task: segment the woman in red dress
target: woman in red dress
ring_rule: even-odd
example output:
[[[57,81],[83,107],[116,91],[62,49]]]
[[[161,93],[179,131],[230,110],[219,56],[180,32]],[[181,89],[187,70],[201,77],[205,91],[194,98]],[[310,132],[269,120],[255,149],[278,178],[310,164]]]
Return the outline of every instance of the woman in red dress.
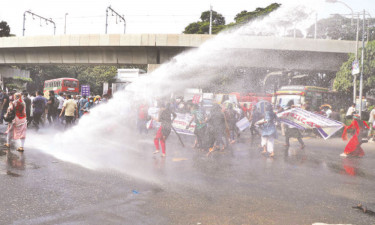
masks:
[[[7,131],[4,133],[7,134],[6,143],[3,145],[9,148],[10,146],[10,139],[12,135],[14,140],[19,139],[20,139],[21,143],[21,147],[20,147],[16,150],[23,152],[24,150],[24,145],[26,136],[27,126],[26,110],[26,106],[23,100],[22,101],[22,97],[21,93],[16,93],[14,96],[14,101],[10,104],[8,109],[8,113],[12,110],[16,111],[15,112],[15,117],[12,122],[10,122],[9,121]]]
[[[351,139],[349,141],[345,148],[344,153],[343,153],[339,155],[343,157],[352,156],[357,156],[361,157],[364,155],[364,151],[361,147],[362,141],[362,137],[361,133],[366,133],[362,130],[366,128],[369,129],[369,127],[365,121],[361,121],[359,116],[360,115],[357,114],[353,115],[353,119],[352,123],[348,126],[345,127],[344,131],[342,136],[343,140],[347,140],[347,130],[350,129],[355,129],[355,133]]]

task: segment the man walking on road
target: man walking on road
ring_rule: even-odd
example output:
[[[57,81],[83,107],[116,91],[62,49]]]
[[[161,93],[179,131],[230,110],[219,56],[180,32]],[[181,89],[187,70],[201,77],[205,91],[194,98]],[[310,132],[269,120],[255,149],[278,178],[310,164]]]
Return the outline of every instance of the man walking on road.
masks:
[[[78,115],[74,113],[77,111],[77,106],[76,102],[72,99],[71,100],[71,95],[67,95],[67,101],[64,102],[62,110],[59,116],[60,118],[65,112],[65,121],[66,119],[65,129],[71,126],[74,115]]]
[[[59,102],[59,105],[57,109],[57,114],[55,115],[59,116],[61,113],[63,106],[65,100],[63,96],[65,94],[62,92],[60,92],[58,97],[57,98]],[[59,120],[62,125],[63,121],[63,120],[60,118]]]
[[[48,115],[47,119],[48,119],[50,126],[53,123],[55,123],[56,117],[57,113],[56,115],[57,108],[55,107],[56,103],[55,102],[56,100],[54,91],[49,91],[49,99],[47,103],[48,107]]]
[[[33,123],[36,127],[37,130],[39,130],[39,124],[42,116],[45,111],[47,100],[43,95],[42,91],[37,91],[37,97],[35,97],[32,103],[33,107],[33,117],[34,121]]]

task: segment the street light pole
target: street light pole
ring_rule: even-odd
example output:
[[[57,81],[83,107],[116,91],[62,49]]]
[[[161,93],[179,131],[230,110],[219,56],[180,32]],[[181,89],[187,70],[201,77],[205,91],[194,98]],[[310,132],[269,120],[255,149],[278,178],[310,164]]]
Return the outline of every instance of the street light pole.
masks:
[[[108,15],[109,9],[112,13],[112,17],[114,13],[115,15],[116,13],[116,20],[117,22],[117,17],[121,18],[120,19],[120,23],[122,20],[124,23],[124,33],[125,35],[126,27],[126,21],[124,17],[124,15],[121,15],[115,11],[115,10],[111,8],[111,6],[109,6],[108,8],[107,6],[106,13],[106,19],[105,30],[105,34],[107,34],[108,22]]]
[[[363,10],[363,25],[362,42],[362,47],[361,62],[361,66],[360,83],[360,91],[359,95],[360,101],[359,113],[361,120],[362,118],[362,112],[363,108],[362,104],[363,86],[363,82],[364,58],[365,40],[365,10]]]
[[[212,5],[210,5],[210,16],[209,29],[209,33],[211,36],[212,32]]]
[[[25,34],[25,30],[26,30],[25,26],[26,14],[27,13],[31,14],[33,17],[34,19],[34,16],[39,18],[40,20],[44,20],[46,23],[47,25],[49,21],[51,23],[54,25],[54,36],[56,33],[56,25],[54,21],[50,18],[49,19],[41,16],[34,13],[29,10],[28,10],[24,12],[23,19],[23,37]]]
[[[23,36],[25,36],[25,24],[26,16],[26,12],[24,12],[23,17]]]
[[[356,40],[355,55],[355,60],[358,61],[358,47],[359,31],[359,25],[360,13],[358,13],[357,20],[356,36]],[[354,74],[353,83],[353,103],[356,104],[356,92],[357,94],[356,84],[357,74]]]
[[[68,14],[69,13],[65,13],[65,17],[64,30],[64,34],[66,34],[66,18]]]
[[[326,2],[335,3],[340,3],[347,7],[349,9],[350,9],[352,17],[351,20],[351,25],[353,25],[354,12],[352,8],[350,7],[344,2],[336,0],[326,0]],[[358,12],[357,25],[356,42],[356,48],[355,59],[357,62],[358,58],[358,44],[359,26],[359,19],[360,15]],[[355,73],[353,80],[353,102],[355,105],[356,101],[356,91],[357,93],[356,86],[356,82],[357,76]]]
[[[344,2],[336,0],[326,0],[326,2],[333,3],[340,3],[347,7],[347,8],[351,10],[352,14],[351,25],[353,25],[354,12],[352,8],[350,7]]]
[[[318,38],[317,37],[317,25],[318,17],[318,13],[316,13],[315,16],[315,22],[314,35],[314,39]]]
[[[370,13],[368,12],[365,13],[369,16],[369,17],[367,25],[367,38],[366,45],[370,39],[370,23],[372,19],[372,17]]]

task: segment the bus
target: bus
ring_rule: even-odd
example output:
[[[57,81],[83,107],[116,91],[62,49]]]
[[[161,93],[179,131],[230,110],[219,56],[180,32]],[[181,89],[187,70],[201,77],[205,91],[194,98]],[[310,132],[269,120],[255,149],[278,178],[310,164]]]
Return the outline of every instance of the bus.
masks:
[[[55,79],[47,80],[44,83],[44,88],[43,92],[45,97],[48,98],[49,96],[49,91],[53,90],[55,94],[63,93],[65,94],[78,95],[79,93],[79,82],[77,79],[71,78],[59,78]]]
[[[296,85],[294,86],[283,86],[274,94],[273,98],[272,103],[276,105],[279,105],[284,108],[287,106],[288,102],[292,100],[294,105],[301,106],[307,103],[310,106],[311,110],[318,110],[321,105],[325,104],[329,104],[332,106],[337,106],[339,103],[338,94],[334,91],[330,91],[326,88],[311,86],[304,86]]]

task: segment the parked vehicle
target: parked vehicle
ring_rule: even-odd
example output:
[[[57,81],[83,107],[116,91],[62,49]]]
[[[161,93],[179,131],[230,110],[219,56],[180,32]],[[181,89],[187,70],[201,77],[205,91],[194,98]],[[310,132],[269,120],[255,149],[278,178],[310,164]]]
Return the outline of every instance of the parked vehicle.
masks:
[[[284,108],[286,107],[289,101],[293,101],[293,105],[300,106],[305,104],[309,105],[311,110],[318,110],[321,105],[325,104],[329,104],[335,106],[340,102],[338,92],[331,91],[326,88],[311,86],[282,86],[274,95],[272,100],[272,104],[279,105]]]
[[[49,97],[49,91],[53,90],[55,94],[58,94],[62,92],[66,94],[77,95],[79,94],[79,82],[77,79],[71,78],[58,78],[56,79],[46,80],[44,83],[44,88],[43,92],[45,96],[45,97]]]

